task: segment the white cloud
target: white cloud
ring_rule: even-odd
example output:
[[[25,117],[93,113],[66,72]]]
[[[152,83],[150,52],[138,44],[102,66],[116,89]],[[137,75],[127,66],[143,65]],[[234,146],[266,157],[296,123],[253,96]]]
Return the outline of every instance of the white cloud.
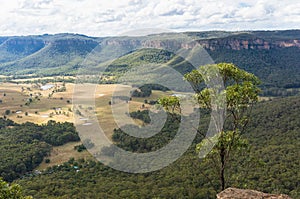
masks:
[[[1,5],[0,10],[1,14],[0,21],[0,35],[21,35],[50,33],[71,32],[97,36],[117,35],[125,31],[143,28],[160,28],[173,29],[178,31],[201,30],[211,30],[266,29],[277,29],[300,28],[300,3],[297,3],[293,0],[280,1],[276,0],[269,1],[265,0],[230,0],[226,1],[216,0],[205,1],[199,0],[154,0],[150,1],[144,0],[110,0],[108,1],[88,0],[12,0],[8,1],[0,0]]]

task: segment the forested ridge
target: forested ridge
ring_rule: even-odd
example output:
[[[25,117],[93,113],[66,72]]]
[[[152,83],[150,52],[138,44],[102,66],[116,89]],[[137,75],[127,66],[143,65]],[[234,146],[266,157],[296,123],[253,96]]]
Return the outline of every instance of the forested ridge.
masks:
[[[101,163],[89,160],[72,160],[60,166],[49,168],[41,175],[26,178],[16,181],[23,186],[24,190],[27,195],[32,195],[36,198],[214,198],[219,188],[219,183],[209,161],[200,161],[195,151],[195,146],[199,141],[199,136],[195,142],[185,154],[175,162],[169,166],[161,170],[154,172],[142,174],[132,174],[117,171],[105,166]],[[300,198],[299,180],[300,176],[299,167],[300,164],[299,159],[300,138],[299,134],[300,122],[298,116],[300,109],[300,97],[279,98],[271,101],[261,102],[254,107],[248,130],[242,135],[249,139],[250,147],[249,152],[241,152],[234,154],[236,160],[227,171],[226,176],[228,182],[227,186],[254,189],[270,193],[284,193],[289,195],[294,198]],[[140,144],[138,139],[131,143],[133,138],[123,135],[121,130],[116,130],[113,136],[119,137],[123,136],[123,139],[115,139],[116,143],[120,146],[134,151],[139,149]]]
[[[290,47],[290,48],[264,49],[257,50],[249,49],[235,50],[235,51],[228,49],[220,49],[213,51],[208,50],[208,52],[216,63],[225,62],[233,63],[239,66],[243,69],[254,74],[260,78],[262,82],[261,89],[262,87],[262,95],[269,96],[289,96],[299,94],[300,83],[300,69],[299,64],[300,60],[299,57],[300,49],[295,47]]]

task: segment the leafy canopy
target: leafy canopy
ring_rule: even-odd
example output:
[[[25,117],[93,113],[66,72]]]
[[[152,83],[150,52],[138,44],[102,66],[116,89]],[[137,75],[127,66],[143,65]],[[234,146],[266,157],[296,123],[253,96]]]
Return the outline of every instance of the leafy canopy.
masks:
[[[200,66],[199,70],[194,70],[184,76],[184,77],[192,86],[196,92],[195,97],[201,108],[207,109],[212,111],[218,109],[226,99],[225,105],[226,111],[224,115],[225,123],[223,127],[217,135],[204,139],[198,144],[196,148],[199,153],[200,157],[202,157],[200,150],[203,149],[206,151],[212,143],[216,143],[210,152],[209,156],[219,175],[220,180],[221,190],[224,190],[226,186],[225,170],[233,152],[236,152],[248,148],[248,144],[247,140],[243,139],[241,135],[248,123],[252,107],[258,100],[258,95],[261,90],[257,87],[260,83],[259,79],[254,75],[243,70],[231,63],[219,63],[219,64]],[[218,79],[218,76],[222,81],[222,83],[212,79]],[[207,86],[207,88],[204,87],[204,82]]]
[[[30,196],[23,196],[21,186],[17,184],[15,184],[9,185],[7,182],[3,181],[0,177],[0,199],[32,199],[32,197]]]

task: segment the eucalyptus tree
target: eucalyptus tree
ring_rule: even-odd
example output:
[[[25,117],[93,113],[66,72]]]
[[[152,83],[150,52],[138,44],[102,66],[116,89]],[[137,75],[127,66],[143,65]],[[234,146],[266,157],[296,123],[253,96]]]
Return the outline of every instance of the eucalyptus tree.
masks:
[[[218,98],[226,100],[225,104],[226,112],[224,112],[225,123],[216,135],[212,137],[203,139],[199,144],[198,142],[196,149],[199,151],[213,142],[215,144],[211,151],[205,156],[205,159],[211,159],[218,172],[221,190],[224,190],[226,186],[225,171],[228,165],[230,159],[233,152],[240,150],[248,146],[247,140],[241,136],[245,129],[248,123],[253,105],[258,101],[258,97],[260,90],[258,86],[260,83],[259,79],[253,74],[239,68],[231,63],[218,63],[220,64],[206,65],[202,66],[184,75],[185,80],[189,82],[195,91],[195,99],[201,109],[212,110],[216,108],[217,103],[212,103],[212,99],[218,101]],[[206,81],[211,78],[209,74],[215,74],[213,73],[208,73],[212,70],[217,70],[224,84],[222,91],[219,92],[212,88],[203,86]],[[180,103],[172,97],[163,97],[157,101],[168,111],[178,109],[179,109]],[[202,135],[206,134],[199,129],[197,131]]]

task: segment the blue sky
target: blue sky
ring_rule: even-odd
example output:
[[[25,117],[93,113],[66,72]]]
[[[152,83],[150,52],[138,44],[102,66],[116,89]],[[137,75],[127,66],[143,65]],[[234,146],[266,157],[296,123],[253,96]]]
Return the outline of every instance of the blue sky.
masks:
[[[252,0],[229,0],[225,1],[221,0],[104,0],[9,0],[0,0],[0,35],[27,35],[48,33],[50,34],[67,32],[84,34],[92,36],[113,36],[121,34],[125,32],[143,28],[154,29],[169,29],[180,32],[185,31],[224,30],[263,30],[286,29],[300,29],[300,1],[296,0]]]

